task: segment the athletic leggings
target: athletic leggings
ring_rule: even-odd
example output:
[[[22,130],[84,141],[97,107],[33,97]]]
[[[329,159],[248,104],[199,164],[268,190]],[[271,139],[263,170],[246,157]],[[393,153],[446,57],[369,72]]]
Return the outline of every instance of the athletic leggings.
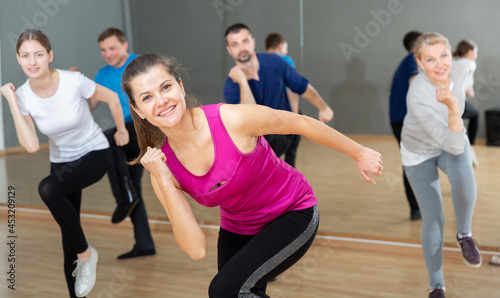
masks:
[[[471,145],[475,145],[475,142],[477,133],[479,126],[479,113],[477,109],[470,102],[466,100],[465,103],[465,107],[464,112],[462,116],[462,118],[467,119],[469,119],[467,130],[469,141]]]
[[[109,148],[103,150],[95,151],[91,151],[79,159],[68,163],[51,163],[51,174],[40,182],[39,187],[39,194],[46,205],[59,225],[62,233],[62,241],[64,257],[64,269],[68,288],[71,297],[76,297],[74,289],[75,278],[71,275],[75,267],[74,262],[77,258],[77,254],[85,251],[88,247],[87,242],[80,221],[80,213],[82,189],[100,180],[104,175],[108,169],[110,158],[110,153]]]
[[[129,143],[124,146],[117,146],[113,136],[117,131],[116,127],[105,131],[104,133],[110,145],[110,150],[112,156],[108,172],[107,172],[113,194],[117,204],[121,204],[131,202],[134,198],[138,197],[139,201],[130,214],[130,216],[133,226],[135,241],[134,250],[145,250],[154,249],[154,242],[151,235],[146,208],[142,195],[141,180],[144,168],[141,164],[137,164],[130,166],[125,162],[134,160],[140,152],[133,120],[125,124],[129,134]]]
[[[272,222],[256,235],[242,235],[230,232],[221,228],[219,233],[218,246],[218,273],[211,282],[209,289],[209,297],[223,298],[228,297],[270,297],[265,294],[267,282],[285,271],[298,261],[307,251],[311,245],[317,232],[319,221],[319,215],[317,205],[307,209],[289,212],[281,216]]]
[[[429,276],[430,286],[434,288],[437,283],[444,287],[443,268],[442,262],[443,254],[443,230],[445,221],[438,172],[438,167],[447,175],[451,185],[451,193],[458,234],[469,234],[471,231],[471,224],[476,198],[476,184],[470,157],[470,147],[468,142],[466,141],[464,153],[457,155],[453,155],[444,151],[438,156],[423,162],[415,166],[404,166],[405,170],[420,207],[423,223],[421,237],[424,257]]]

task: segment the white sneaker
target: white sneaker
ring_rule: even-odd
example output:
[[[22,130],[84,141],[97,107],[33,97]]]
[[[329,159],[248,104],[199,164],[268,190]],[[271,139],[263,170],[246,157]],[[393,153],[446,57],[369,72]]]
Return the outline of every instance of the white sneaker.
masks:
[[[471,150],[471,155],[472,163],[474,167],[478,167],[479,165],[479,164],[475,151]]]
[[[76,278],[75,283],[75,293],[77,297],[84,297],[90,293],[95,284],[96,278],[96,267],[98,258],[98,254],[96,249],[89,245],[91,252],[91,258],[86,261],[82,261],[78,260],[74,261],[77,265],[75,269],[71,275]]]

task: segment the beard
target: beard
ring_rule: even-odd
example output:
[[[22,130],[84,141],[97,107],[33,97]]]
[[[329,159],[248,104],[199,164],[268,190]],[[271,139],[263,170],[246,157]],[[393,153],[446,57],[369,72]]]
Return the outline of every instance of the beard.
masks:
[[[238,54],[238,58],[236,60],[239,62],[244,63],[250,61],[251,57],[252,59],[252,54],[251,54],[247,51],[243,51]],[[248,54],[247,55],[243,57],[239,56],[244,53]]]

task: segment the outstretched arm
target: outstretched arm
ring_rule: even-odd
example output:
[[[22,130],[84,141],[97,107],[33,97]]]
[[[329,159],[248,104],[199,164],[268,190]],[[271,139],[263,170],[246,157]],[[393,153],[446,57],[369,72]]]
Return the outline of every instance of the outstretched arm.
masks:
[[[0,93],[7,99],[14,122],[18,139],[20,144],[26,151],[30,153],[36,153],[39,149],[39,140],[36,131],[34,123],[31,117],[23,115],[17,101],[17,97],[15,93],[15,87],[12,83],[8,83],[0,88]]]
[[[334,113],[333,111],[326,103],[322,98],[314,87],[310,84],[308,84],[306,91],[302,94],[300,95],[303,97],[316,107],[318,108],[319,112],[319,117],[318,115],[320,121],[325,123],[331,121],[333,117]]]
[[[374,183],[376,181],[367,174],[372,173],[376,176],[380,176],[383,165],[381,154],[369,148],[362,146],[351,139],[323,123],[310,117],[297,114],[285,111],[276,110],[260,105],[246,105],[242,106],[228,105],[222,105],[221,112],[224,123],[228,122],[227,127],[233,140],[238,144],[244,144],[246,139],[268,134],[293,134],[302,135],[319,144],[336,150],[349,156],[355,160],[359,171],[366,181]]]
[[[104,102],[108,104],[113,118],[117,129],[117,131],[114,136],[115,141],[118,146],[123,146],[129,143],[129,135],[127,129],[126,129],[122,110],[118,95],[113,91],[101,85],[96,84],[96,89],[93,95],[90,99],[89,103],[97,101]],[[92,105],[89,104],[89,107],[92,108]]]
[[[200,227],[187,200],[182,191],[175,187],[171,173],[165,163],[166,159],[164,154],[161,150],[154,148],[148,148],[147,152],[141,159],[142,165],[150,172],[152,185],[156,195],[166,212],[172,224],[173,233],[177,243],[181,249],[194,259],[200,259],[206,257],[207,248],[206,237],[203,231]]]

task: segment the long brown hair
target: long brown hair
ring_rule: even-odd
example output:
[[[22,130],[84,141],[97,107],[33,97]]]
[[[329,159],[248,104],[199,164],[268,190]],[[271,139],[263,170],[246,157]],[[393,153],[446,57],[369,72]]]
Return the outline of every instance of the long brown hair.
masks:
[[[453,54],[454,57],[462,57],[466,55],[470,50],[474,50],[477,46],[478,45],[474,42],[470,40],[464,40],[460,41],[456,48],[455,52]]]
[[[36,29],[28,29],[20,35],[17,41],[16,48],[16,53],[19,54],[19,50],[24,41],[31,40],[35,40],[39,42],[47,51],[47,53],[50,53],[52,49],[51,48],[51,44],[49,38],[43,33],[40,30]]]
[[[130,105],[135,108],[138,108],[132,91],[131,81],[138,76],[146,73],[151,69],[159,65],[164,67],[168,73],[175,77],[176,81],[180,84],[181,80],[178,74],[182,69],[177,63],[175,58],[154,54],[144,54],[133,60],[126,68],[122,77],[122,87],[128,96]],[[162,131],[157,127],[153,125],[147,120],[140,117],[136,112],[131,109],[131,113],[137,135],[140,152],[139,156],[129,164],[137,164],[146,152],[148,147],[156,148],[161,147],[165,143],[166,137]],[[197,101],[194,97],[186,95],[186,106],[189,110],[199,105]]]

